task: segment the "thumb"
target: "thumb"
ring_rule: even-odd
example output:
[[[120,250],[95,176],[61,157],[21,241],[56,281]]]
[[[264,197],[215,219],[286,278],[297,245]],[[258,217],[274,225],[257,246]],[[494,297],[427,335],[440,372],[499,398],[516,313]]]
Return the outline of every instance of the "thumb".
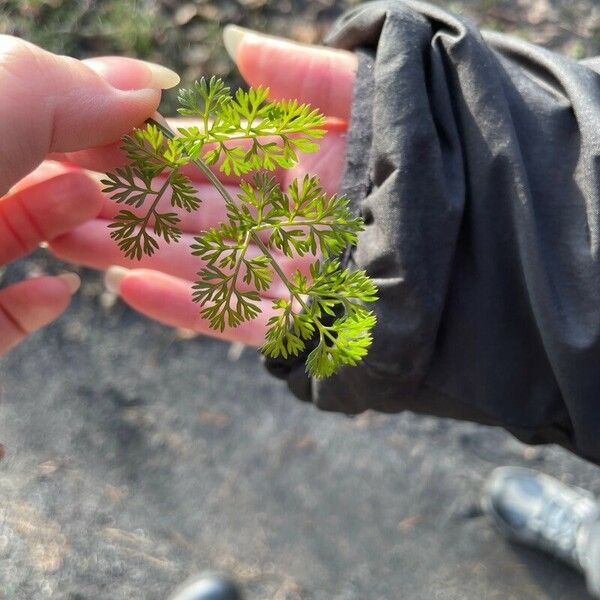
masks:
[[[297,99],[301,102],[308,103],[318,108],[327,116],[349,119],[357,62],[355,55],[347,51],[297,43],[232,25],[226,25],[223,35],[226,49],[238,67],[243,77],[252,86],[268,86],[274,99]]]
[[[23,40],[0,34],[0,118],[3,134],[0,138],[0,197],[13,184],[36,167],[49,152],[66,152],[111,143],[153,114],[160,100],[160,90],[178,84],[178,76],[164,67],[131,59],[119,58],[92,59],[86,63],[68,57],[55,55]]]

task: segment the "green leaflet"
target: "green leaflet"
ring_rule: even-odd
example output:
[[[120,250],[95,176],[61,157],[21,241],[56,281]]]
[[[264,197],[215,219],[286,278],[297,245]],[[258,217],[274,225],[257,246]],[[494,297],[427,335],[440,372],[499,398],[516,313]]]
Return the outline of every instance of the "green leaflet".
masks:
[[[268,88],[240,89],[233,95],[221,80],[214,78],[197,81],[192,88],[179,92],[180,114],[197,118],[199,124],[179,129],[178,135],[152,120],[123,139],[123,149],[131,163],[105,176],[104,190],[118,203],[126,206],[112,219],[110,234],[128,258],[138,260],[159,250],[160,242],[175,243],[181,239],[180,220],[173,207],[190,212],[201,209],[201,201],[184,168],[192,163],[211,181],[225,202],[227,221],[198,235],[190,251],[202,261],[192,295],[211,328],[220,331],[257,318],[261,311],[261,294],[270,290],[275,277],[282,281],[289,295],[273,301],[275,316],[269,318],[263,351],[267,356],[285,358],[307,352],[306,370],[312,377],[332,376],[340,366],[355,366],[367,355],[376,316],[364,305],[376,301],[377,288],[364,272],[343,269],[336,257],[348,247],[355,244],[364,222],[352,213],[345,197],[325,194],[317,177],[308,175],[283,189],[268,171],[295,166],[299,152],[316,152],[318,139],[324,135],[325,118],[320,112],[294,100],[270,101]],[[279,265],[281,254],[292,259],[303,256],[314,257],[307,276],[299,271],[286,275]],[[224,174],[249,175],[241,181],[237,197],[233,199],[208,166],[217,165]],[[248,253],[250,246],[261,249],[259,255]]]

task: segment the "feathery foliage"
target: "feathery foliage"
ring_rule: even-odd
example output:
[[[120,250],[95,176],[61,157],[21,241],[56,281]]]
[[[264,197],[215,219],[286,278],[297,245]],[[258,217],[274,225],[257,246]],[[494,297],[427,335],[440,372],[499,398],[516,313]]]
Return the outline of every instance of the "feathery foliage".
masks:
[[[275,315],[269,320],[263,352],[268,356],[289,358],[307,352],[306,371],[317,378],[333,375],[341,365],[354,366],[367,355],[376,316],[364,305],[376,300],[377,288],[364,272],[344,269],[337,258],[344,249],[355,244],[364,222],[352,213],[346,197],[326,194],[315,176],[293,180],[284,191],[270,171],[292,168],[298,161],[298,153],[318,150],[317,140],[325,134],[323,114],[294,100],[269,101],[269,89],[260,87],[232,94],[220,79],[201,80],[179,94],[180,114],[198,119],[198,125],[180,128],[177,135],[153,120],[124,138],[122,147],[131,163],[105,176],[104,189],[117,203],[125,205],[110,223],[111,236],[128,258],[140,260],[144,255],[153,255],[160,243],[178,242],[182,236],[175,207],[190,212],[198,210],[202,204],[184,168],[192,162],[210,180],[225,202],[227,221],[198,235],[191,250],[202,262],[192,296],[212,329],[222,331],[258,317],[262,295],[270,290],[276,275],[287,289],[287,296],[273,301]],[[288,278],[277,263],[280,256],[291,257],[314,256],[308,275],[297,270]],[[250,175],[241,181],[237,198],[233,198],[210,169],[213,164],[224,174]],[[258,247],[260,254],[249,252],[250,247]]]

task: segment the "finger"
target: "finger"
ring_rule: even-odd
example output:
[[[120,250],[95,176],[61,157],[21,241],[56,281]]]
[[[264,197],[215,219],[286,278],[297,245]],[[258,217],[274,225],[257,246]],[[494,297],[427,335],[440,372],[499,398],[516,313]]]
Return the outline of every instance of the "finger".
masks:
[[[221,224],[227,222],[227,209],[223,198],[213,185],[209,183],[194,183],[197,191],[197,197],[201,202],[199,210],[188,211],[185,209],[171,204],[172,190],[168,188],[156,206],[157,212],[173,212],[180,220],[178,227],[184,232],[196,234]],[[97,216],[101,219],[111,221],[119,211],[123,209],[124,205],[108,197],[104,196],[101,208]],[[127,210],[139,216],[147,216],[148,208],[146,204],[142,206],[127,206]],[[223,185],[224,188],[228,193],[235,202],[241,189],[237,186]],[[165,177],[158,177],[154,185],[155,189],[160,189],[165,181]],[[98,181],[104,177],[88,171],[90,176]],[[156,221],[152,214],[147,223],[152,226]]]
[[[56,164],[46,165],[33,173],[0,200],[0,264],[5,264],[34,250],[42,240],[50,240],[95,217],[99,212],[104,200],[103,195],[97,182],[83,171],[70,169]]]
[[[112,264],[131,269],[142,268],[151,269],[191,281],[198,280],[197,274],[206,264],[202,259],[191,254],[191,246],[194,242],[194,236],[185,233],[177,244],[164,244],[151,256],[145,256],[139,261],[125,257],[114,240],[109,238],[108,221],[94,220],[50,242],[49,247],[51,252],[64,261],[100,270],[107,270]],[[294,259],[278,254],[278,264],[288,278],[299,269],[303,274],[308,275],[310,265],[316,258],[310,255]],[[268,298],[283,297],[288,295],[287,289],[281,280],[275,274],[271,288],[263,294]],[[255,245],[250,245],[246,254],[249,259],[259,256],[263,253]],[[255,289],[240,281],[240,290]]]
[[[95,147],[74,152],[58,153],[57,152],[49,154],[47,158],[78,166],[82,168],[100,173],[107,173],[119,167],[123,167],[131,162],[121,149],[121,140],[102,146]]]
[[[128,164],[131,162],[121,149],[122,143],[121,139],[106,145],[81,150],[73,152],[67,152],[63,153],[55,152],[48,156],[50,159],[74,164],[83,168],[101,173],[105,173]],[[169,119],[166,124],[176,131],[178,127],[201,126],[200,120],[185,118]],[[158,113],[154,113],[153,118],[157,120],[164,120],[162,116]]]
[[[301,162],[281,176],[280,184],[288,184],[294,178],[302,178],[305,174],[318,175],[326,192],[333,194],[338,191],[344,162],[345,148],[345,130],[338,131],[334,130],[321,141],[320,149],[316,153],[304,156]],[[173,212],[181,219],[179,226],[182,231],[190,233],[198,233],[227,221],[226,207],[220,194],[211,183],[196,181],[197,196],[202,202],[199,210],[190,212],[178,207],[171,206],[171,192],[169,188],[159,202],[156,210]],[[98,216],[101,219],[111,220],[124,206],[109,198],[105,198]],[[224,184],[225,189],[235,201],[240,191],[238,185]],[[137,215],[145,215],[148,208],[129,206],[126,208]],[[154,186],[157,190],[164,184],[164,178],[158,177]],[[89,172],[90,176],[100,181],[104,176]],[[150,226],[155,221],[151,217]]]
[[[232,25],[227,25],[223,34],[225,46],[246,81],[252,86],[268,86],[274,99],[294,98],[319,108],[324,114],[348,120],[349,116],[357,65],[356,56],[348,51],[296,43],[285,39],[267,35]]]
[[[84,63],[68,57],[54,55],[23,40],[0,34],[0,123],[4,124],[0,143],[0,195],[6,192],[9,187],[33,169],[51,152],[65,152],[107,144],[118,140],[122,135],[154,113],[160,99],[159,89],[170,87],[178,82],[177,75],[163,68],[131,59],[112,58],[94,59]]]
[[[174,212],[180,220],[178,227],[184,232],[196,234],[224,223],[228,222],[227,208],[223,198],[212,183],[196,183],[197,197],[201,202],[199,209],[191,212],[171,204],[171,189],[167,190],[159,201],[156,208],[158,212]],[[332,194],[338,192],[344,158],[345,142],[344,136],[332,136],[324,140],[320,150],[289,170],[284,176],[280,184],[289,184],[294,177],[302,178],[306,174],[317,175],[321,178],[324,190]],[[124,205],[106,197],[98,217],[111,221],[119,211],[123,209]],[[240,187],[231,185],[223,186],[234,202],[241,204],[239,200]],[[142,207],[126,206],[127,210],[139,216],[146,216],[148,212],[147,201]],[[154,189],[160,189],[166,180],[160,176],[153,185]],[[264,231],[260,235],[264,240],[268,239],[268,232]],[[155,220],[152,214],[147,222],[154,225]]]
[[[102,147],[88,149],[71,153],[55,153],[50,156],[53,160],[61,160],[91,170],[99,172],[107,172],[131,163],[121,148],[121,141]],[[222,183],[237,184],[244,178],[248,178],[247,174],[237,175],[232,172],[228,174],[220,170],[223,162],[223,156],[217,163],[209,167]],[[182,167],[181,171],[194,181],[206,182],[207,178],[194,163],[190,163]],[[177,135],[178,128],[196,126],[200,123],[196,120],[184,119],[173,120],[171,127]],[[225,143],[228,148],[239,147],[246,151],[251,147],[253,140],[243,139]],[[270,173],[280,182],[284,169],[278,167]],[[280,138],[272,137],[260,137],[261,143],[273,142],[280,143]],[[214,148],[214,144],[206,144],[203,151],[207,152]],[[326,124],[324,128],[332,127],[338,129],[341,125],[337,122],[330,125]]]
[[[0,291],[0,355],[5,353],[20,342],[29,334],[46,325],[59,316],[69,305],[71,296],[76,292],[80,284],[79,276],[69,273],[55,277],[41,277],[21,282]]]
[[[198,233],[209,228],[216,226],[227,221],[227,212],[225,202],[213,185],[204,183],[197,183],[195,186],[197,190],[197,198],[202,201],[199,209],[189,212],[182,208],[171,206],[171,190],[167,190],[155,209],[159,212],[174,212],[181,220],[178,226],[182,231],[190,233]],[[124,206],[109,198],[106,198],[100,211],[99,218],[111,221]],[[148,206],[136,207],[127,205],[126,209],[139,216],[146,215],[148,211]],[[235,199],[239,193],[239,187],[225,186],[230,195]],[[166,179],[160,177],[153,186],[159,189]],[[152,216],[149,221],[150,226],[155,223]]]
[[[121,141],[104,146],[70,153],[54,153],[50,158],[67,162],[96,172],[105,173],[130,163],[130,162],[120,148]],[[327,131],[327,135],[318,142],[322,145],[327,138],[339,138],[345,136],[347,125],[345,121],[335,118],[328,118],[323,127]],[[200,121],[192,119],[175,118],[168,120],[169,125],[174,132],[183,127],[199,126]],[[211,167],[212,172],[216,174],[221,182],[233,185],[238,184],[241,178],[233,174],[227,175],[221,172],[218,164]],[[184,173],[194,181],[206,183],[207,179],[193,163],[183,169]],[[279,168],[271,173],[279,182],[283,181],[285,170]],[[227,145],[236,145],[248,149],[250,142],[245,140]],[[262,144],[270,140],[266,138],[260,138]],[[205,147],[208,151],[211,146]],[[279,142],[279,138],[273,140]]]
[[[324,191],[330,194],[337,194],[340,189],[345,164],[346,150],[346,129],[330,131],[326,136],[320,140],[319,150],[314,153],[303,155],[301,160],[285,172],[281,182],[285,188],[295,179],[301,180],[305,175],[318,176]]]
[[[271,301],[262,299],[258,305],[262,311],[255,320],[242,323],[237,328],[227,328],[221,333],[210,328],[207,321],[200,316],[201,307],[192,300],[193,288],[189,281],[154,271],[142,269],[128,270],[117,268],[108,271],[105,280],[108,288],[117,293],[130,306],[145,316],[170,326],[186,329],[230,341],[234,341],[257,347],[264,343],[268,320],[274,313]]]
[[[94,194],[89,194],[90,190],[78,190],[76,186],[68,196],[69,202],[64,198],[66,212],[72,217],[77,216],[71,210],[70,201],[74,200],[74,209],[81,211],[83,201],[87,206],[85,217],[74,223],[69,223],[69,229],[94,217],[109,221],[126,205],[114,201],[101,192],[101,180],[106,177],[92,171],[81,170],[76,167],[52,161],[45,161],[40,167],[11,188],[9,196],[17,193],[33,197],[37,195],[46,197],[53,194],[54,179],[60,175],[71,174],[73,180],[79,180],[87,176],[90,188],[94,188]],[[180,220],[179,226],[182,231],[190,233],[197,233],[225,222],[227,218],[226,206],[222,198],[212,184],[196,183],[197,197],[202,202],[199,210],[189,212],[182,208],[171,205],[171,191],[169,187],[155,208],[160,212],[174,212]],[[147,215],[148,207],[127,206],[127,209],[137,215]],[[225,188],[235,201],[240,191],[238,187],[225,184]],[[165,180],[162,176],[156,179],[155,188],[161,188]],[[148,224],[153,225],[155,220],[151,217]],[[4,202],[0,199],[0,209]]]

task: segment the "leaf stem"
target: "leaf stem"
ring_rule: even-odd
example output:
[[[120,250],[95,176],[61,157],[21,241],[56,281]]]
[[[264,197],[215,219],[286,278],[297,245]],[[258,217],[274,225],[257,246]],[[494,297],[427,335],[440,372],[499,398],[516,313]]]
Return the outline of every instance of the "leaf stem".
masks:
[[[201,159],[191,161],[196,165],[215,187],[227,203],[233,204],[235,203],[232,197],[220,181],[206,164]],[[172,130],[153,119],[149,118],[146,122],[154,125],[159,128],[166,137],[173,140],[177,135]]]
[[[285,274],[270,251],[257,234],[255,229],[259,228],[253,228],[248,232],[252,239],[271,263],[272,267],[287,288],[303,309],[307,312],[309,311],[309,306],[298,292],[294,289],[295,287],[290,281]],[[202,160],[198,159],[192,161],[216,188],[227,203],[235,204],[234,200],[215,174],[212,171]],[[176,134],[169,128],[151,118],[146,121],[152,124],[161,130],[165,136],[172,140]],[[319,331],[321,340],[327,329],[316,317],[314,321]]]
[[[229,308],[230,306],[231,298],[236,288],[237,281],[241,267],[244,261],[244,258],[248,248],[249,241],[251,234],[250,232],[247,232],[245,237],[242,243],[242,247],[238,258],[238,262],[233,273],[230,277],[231,277],[232,284],[229,290],[226,300],[225,305]]]
[[[167,178],[165,182],[161,188],[156,192],[156,197],[153,202],[143,222],[144,229],[148,224],[148,222],[152,214],[156,213],[156,208],[160,200],[170,185],[172,172]]]
[[[253,241],[258,245],[261,250],[269,259],[274,270],[278,275],[289,290],[291,295],[297,300],[305,312],[309,312],[309,307],[302,297],[294,288],[294,287],[278,264],[275,258],[253,229],[251,234]],[[323,325],[319,319],[315,316],[314,321],[319,333],[319,338],[322,343],[324,335],[328,335],[333,341],[334,339],[329,332],[327,327]]]
[[[146,230],[148,226],[148,223],[152,215],[156,213],[156,208],[160,200],[168,188],[170,184],[171,178],[171,174],[166,180],[162,187],[156,192],[156,197],[152,203],[144,219],[140,223],[139,228],[139,232],[136,237],[137,238],[140,249],[142,244],[142,239],[147,235]]]
[[[305,311],[310,309],[300,294],[295,291],[294,287],[278,264],[275,258],[254,230],[252,230],[251,235],[253,240],[263,253],[269,259],[274,270],[278,275],[291,293],[294,296]]]

